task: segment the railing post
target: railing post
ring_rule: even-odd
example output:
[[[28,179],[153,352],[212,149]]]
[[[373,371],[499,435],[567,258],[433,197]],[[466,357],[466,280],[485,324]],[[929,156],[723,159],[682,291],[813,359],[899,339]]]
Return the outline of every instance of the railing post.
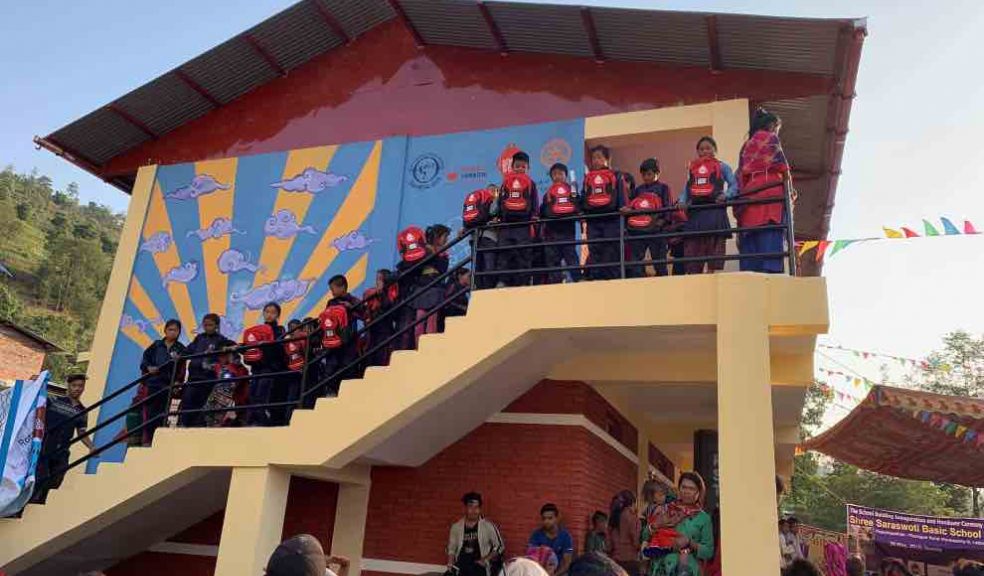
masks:
[[[298,396],[296,409],[300,409],[303,405],[307,384],[308,375],[310,368],[310,350],[312,346],[312,342],[309,334],[305,334],[305,342],[304,353],[305,355],[301,377],[300,388]]]
[[[477,275],[480,271],[479,268],[480,256],[478,252],[479,246],[479,238],[482,232],[483,226],[480,226],[471,230],[472,237],[471,241],[472,245],[472,266],[473,272],[470,281],[470,288],[473,292],[476,289]],[[480,272],[486,272],[483,268]]]
[[[164,420],[162,424],[166,427],[170,427],[168,421],[170,415],[172,401],[173,403],[175,382],[178,372],[178,368],[180,360],[180,356],[173,358],[167,398],[164,414]],[[180,419],[180,403],[179,408],[175,415],[175,427],[177,427]]]
[[[620,274],[622,279],[626,278],[625,246],[625,220],[624,215],[619,212],[617,217],[619,222],[619,252]]]
[[[795,233],[793,217],[792,192],[791,178],[787,175],[784,179],[784,203],[786,222],[787,244],[789,275],[793,276],[797,276],[797,265],[795,243]]]

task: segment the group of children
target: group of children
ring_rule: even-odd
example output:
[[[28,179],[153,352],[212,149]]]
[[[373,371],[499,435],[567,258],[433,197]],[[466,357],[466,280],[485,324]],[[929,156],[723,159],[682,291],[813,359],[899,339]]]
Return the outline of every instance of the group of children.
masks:
[[[610,148],[600,145],[590,149],[590,167],[579,190],[570,182],[568,167],[559,162],[549,167],[550,186],[541,196],[529,175],[530,157],[522,150],[512,156],[511,170],[505,174],[502,184],[470,192],[463,201],[462,222],[466,229],[477,229],[476,288],[508,286],[617,278],[622,275],[619,253],[624,243],[625,277],[645,277],[645,267],[651,265],[658,276],[668,275],[671,255],[674,275],[721,271],[725,263],[725,241],[733,235],[724,202],[737,199],[739,187],[734,169],[717,158],[717,143],[708,135],[697,141],[697,157],[687,165],[688,179],[680,197],[673,199],[669,186],[660,180],[660,164],[656,158],[644,159],[639,168],[640,183],[630,174],[612,169]],[[583,265],[576,244],[587,244],[588,257]],[[578,226],[586,240],[577,240]]]

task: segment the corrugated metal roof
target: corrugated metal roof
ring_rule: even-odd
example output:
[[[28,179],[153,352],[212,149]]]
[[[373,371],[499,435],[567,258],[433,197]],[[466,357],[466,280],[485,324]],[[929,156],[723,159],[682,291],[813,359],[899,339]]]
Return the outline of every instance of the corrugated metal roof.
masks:
[[[442,45],[454,45],[493,50],[498,50],[498,46],[477,3],[462,2],[458,0],[401,0],[401,6],[427,44]],[[431,17],[433,13],[439,14],[440,18]]]
[[[615,60],[648,61],[690,66],[710,66],[707,30],[704,15],[696,13],[618,9],[591,9],[604,56]],[[633,30],[633,34],[626,34],[625,30]]]
[[[157,137],[209,112],[215,103],[223,105],[344,42],[333,26],[339,27],[350,40],[397,16],[389,0],[303,0],[192,60],[53,133],[47,140],[83,161],[99,166],[151,139],[144,127]],[[839,31],[855,21],[777,18],[720,14],[715,15],[721,65],[725,68],[753,68],[834,75]],[[709,66],[711,61],[707,14],[590,7],[600,49],[606,59],[648,61],[680,65]],[[585,57],[595,57],[582,6],[501,2],[484,3],[509,51],[545,52]],[[426,44],[459,46],[497,50],[498,45],[476,0],[398,0],[408,20]],[[787,126],[803,123],[811,139],[789,150],[802,164],[815,165],[825,149],[812,121],[824,122],[827,114],[812,104],[775,103],[783,108]]]

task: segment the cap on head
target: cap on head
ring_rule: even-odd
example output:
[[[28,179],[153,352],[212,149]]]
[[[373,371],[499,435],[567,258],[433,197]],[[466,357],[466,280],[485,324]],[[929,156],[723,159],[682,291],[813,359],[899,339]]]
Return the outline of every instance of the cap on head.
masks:
[[[326,567],[326,562],[323,549],[320,543],[314,536],[307,534],[302,534],[290,538],[281,543],[270,556],[266,569],[266,576],[324,576]]]

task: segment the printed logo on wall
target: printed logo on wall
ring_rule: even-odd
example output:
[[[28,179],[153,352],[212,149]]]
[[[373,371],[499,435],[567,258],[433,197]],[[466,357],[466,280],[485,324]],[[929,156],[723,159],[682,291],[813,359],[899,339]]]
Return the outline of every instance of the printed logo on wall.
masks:
[[[484,181],[488,179],[488,173],[481,165],[470,165],[460,167],[457,171],[448,172],[445,179],[450,183],[472,181]]]
[[[540,152],[540,159],[541,163],[544,167],[549,169],[549,167],[556,163],[568,164],[572,156],[572,149],[569,143],[562,138],[553,138],[545,143]]]
[[[417,157],[411,164],[410,168],[411,186],[422,189],[432,187],[439,183],[441,174],[444,168],[444,162],[440,157],[433,153],[426,153]]]

